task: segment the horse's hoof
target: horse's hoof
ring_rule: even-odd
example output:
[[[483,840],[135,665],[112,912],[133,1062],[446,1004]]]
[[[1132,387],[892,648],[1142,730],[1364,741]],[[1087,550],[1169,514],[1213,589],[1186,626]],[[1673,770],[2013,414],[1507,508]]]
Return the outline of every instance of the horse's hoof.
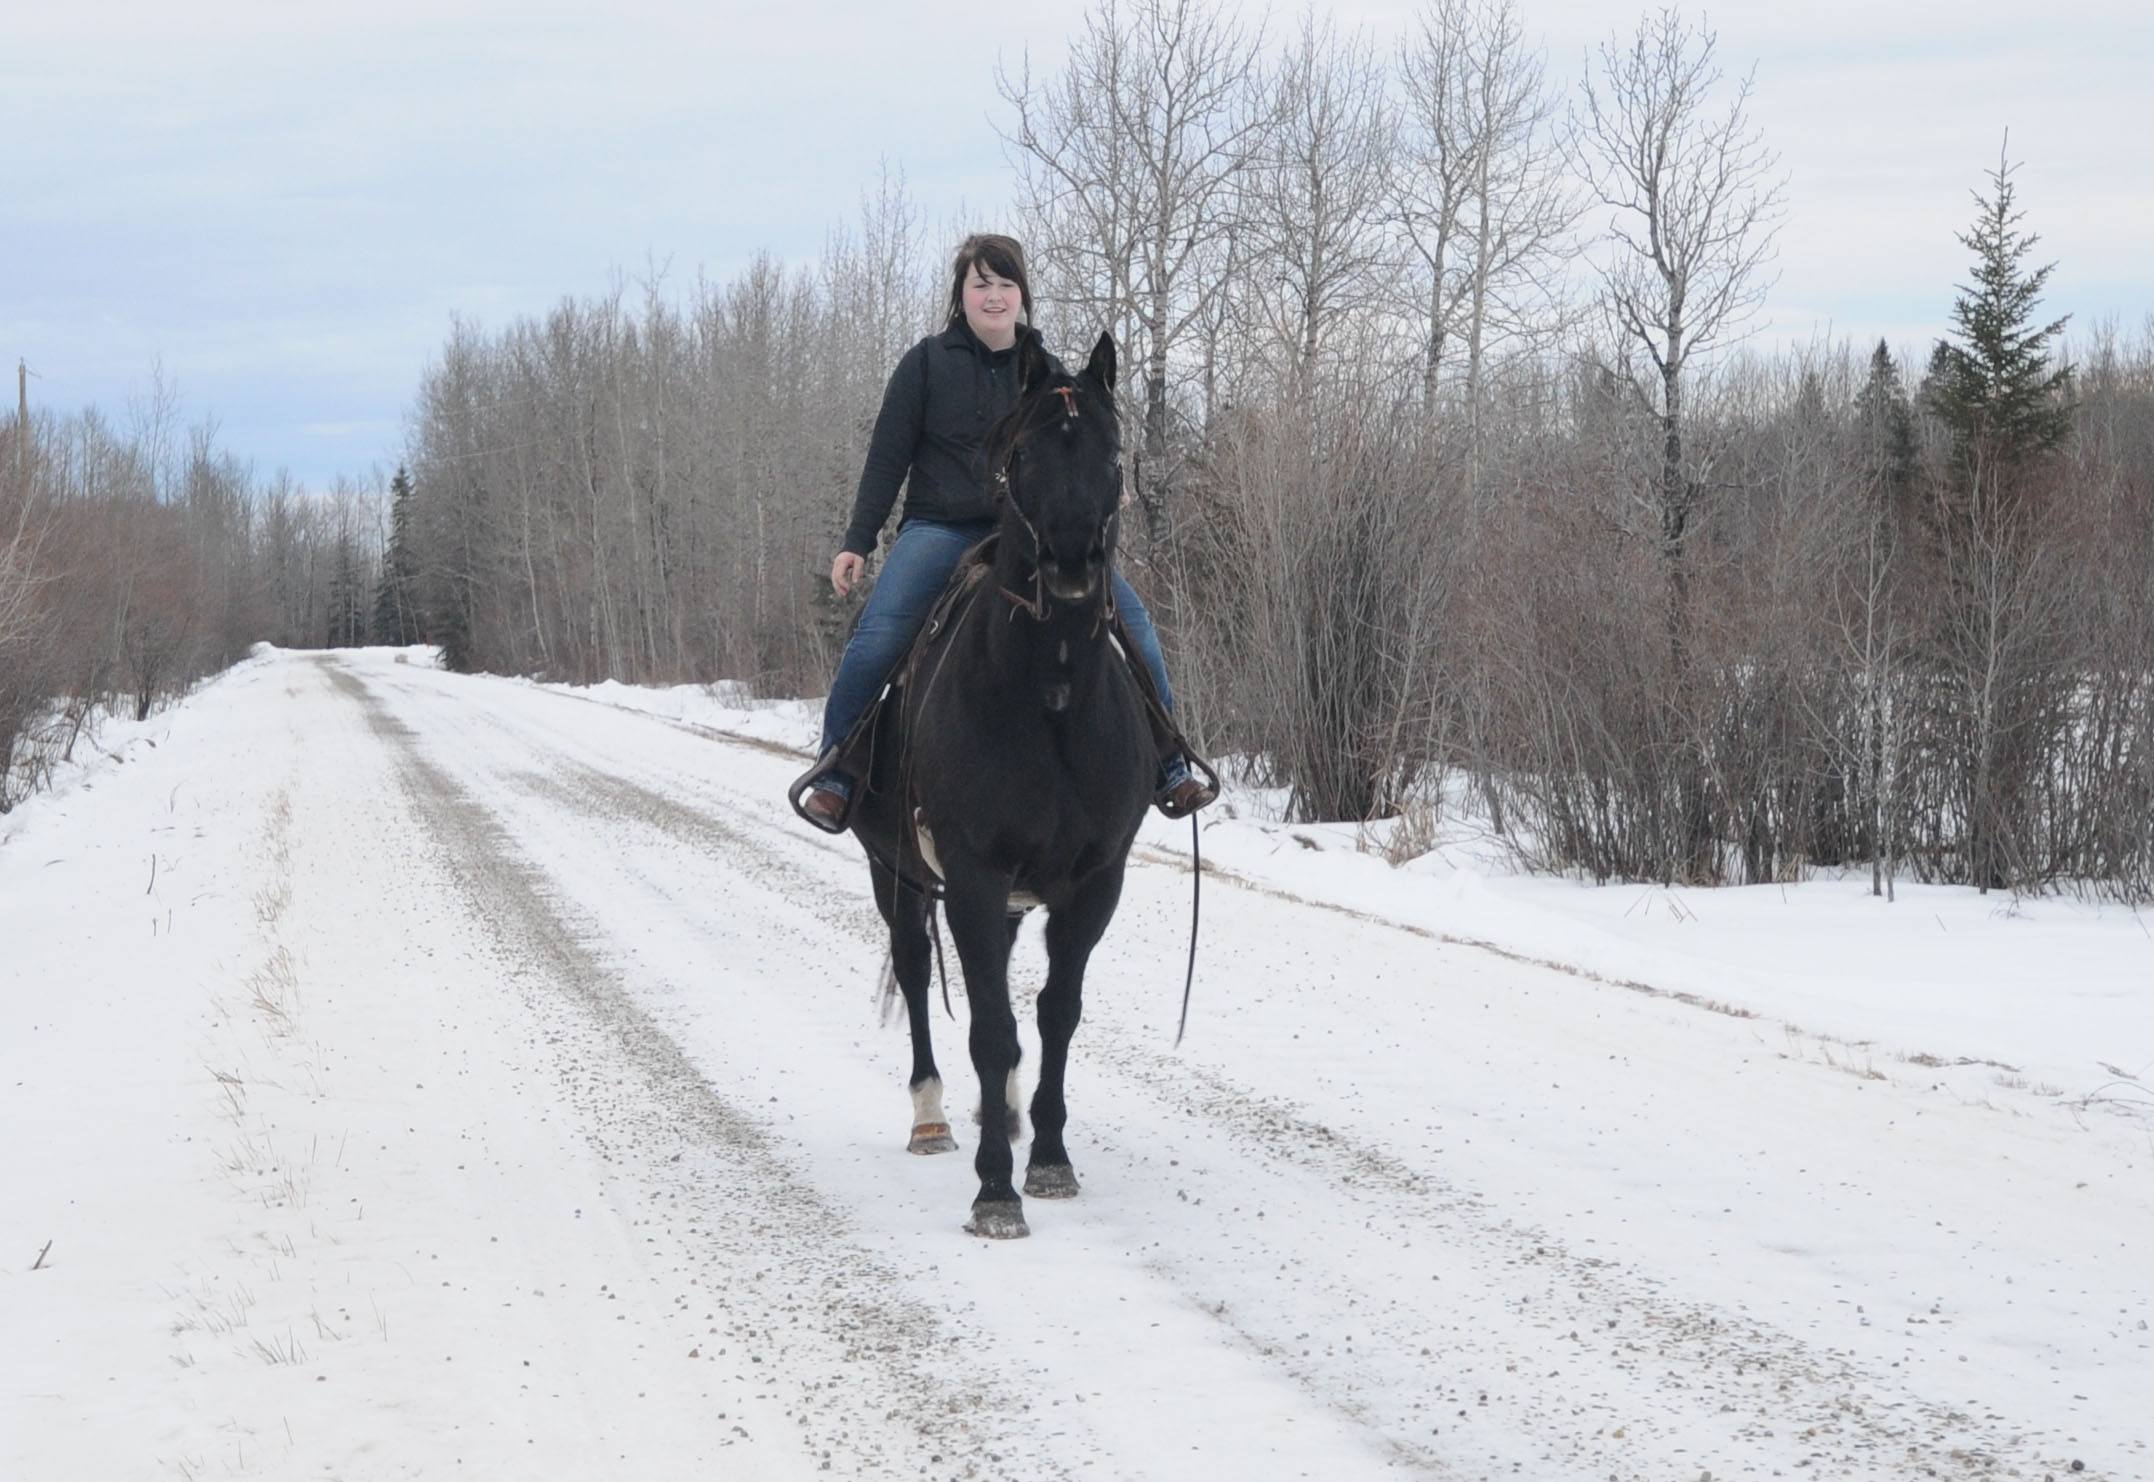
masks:
[[[930,1155],[957,1151],[958,1145],[947,1123],[933,1122],[917,1124],[912,1130],[908,1146],[908,1152],[918,1155]]]
[[[1025,1238],[1030,1233],[1023,1217],[1021,1200],[1013,1199],[1008,1201],[994,1201],[976,1200],[972,1208],[972,1215],[964,1227],[968,1233],[987,1239],[1003,1240]]]
[[[1057,1164],[1028,1166],[1024,1188],[1025,1195],[1045,1199],[1066,1199],[1075,1197],[1079,1192],[1080,1187],[1070,1164]]]

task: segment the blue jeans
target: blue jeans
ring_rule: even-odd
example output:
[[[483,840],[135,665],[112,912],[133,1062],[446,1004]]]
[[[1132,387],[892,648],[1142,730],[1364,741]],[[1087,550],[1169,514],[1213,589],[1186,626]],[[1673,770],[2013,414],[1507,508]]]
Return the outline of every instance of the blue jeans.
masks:
[[[819,753],[840,742],[876,699],[949,582],[962,553],[994,530],[992,521],[949,523],[913,518],[900,527],[844,652],[826,703]],[[1163,701],[1171,711],[1173,703],[1157,633],[1140,599],[1118,571],[1113,576],[1115,601],[1125,626]]]

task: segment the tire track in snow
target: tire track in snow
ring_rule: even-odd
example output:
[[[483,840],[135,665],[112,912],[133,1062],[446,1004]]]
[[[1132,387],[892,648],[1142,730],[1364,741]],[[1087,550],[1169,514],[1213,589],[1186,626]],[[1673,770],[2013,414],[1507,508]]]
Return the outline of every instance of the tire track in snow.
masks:
[[[2038,1464],[2021,1429],[1926,1400],[1841,1354],[1747,1317],[1686,1301],[1640,1271],[1575,1252],[1384,1148],[1318,1122],[1287,1098],[1261,1095],[1191,1061],[1149,1048],[1110,1021],[1090,1018],[1082,1031],[1081,1075],[1120,1077],[1155,1107],[1142,1140],[1075,1122],[1072,1129],[1125,1167],[1162,1164],[1175,1125],[1214,1130],[1257,1166],[1226,1175],[1250,1192],[1230,1211],[1201,1216],[1221,1225],[1217,1240],[1184,1242],[1198,1253],[1251,1233],[1242,1207],[1300,1208],[1302,1223],[1280,1221],[1267,1231],[1266,1261],[1289,1271],[1300,1300],[1244,1311],[1218,1288],[1206,1261],[1164,1245],[1146,1260],[1164,1282],[1329,1409],[1382,1435],[1394,1458],[1411,1467],[1443,1469],[1441,1453],[1411,1431],[1427,1431],[1436,1397],[1485,1444],[1492,1385],[1462,1385],[1441,1335],[1500,1349],[1510,1392],[1494,1391],[1523,1440],[1558,1451],[1565,1465],[1601,1465],[1600,1434],[1708,1427],[1717,1475],[1740,1475],[1785,1454],[1784,1435],[1800,1436],[1812,1465],[1855,1469],[1848,1475],[1980,1476],[2007,1457]],[[758,838],[784,835],[751,814],[721,814],[578,762],[519,779],[530,791],[609,826],[639,826],[699,847],[724,846],[747,874],[817,919],[842,922],[856,939],[881,941],[880,917],[856,900],[835,899],[830,883]],[[1349,1273],[1395,1269],[1399,1233],[1445,1241],[1447,1279],[1431,1297],[1377,1290]],[[1605,1378],[1653,1372],[1663,1414],[1638,1413]],[[1311,1310],[1338,1315],[1328,1347],[1296,1322]],[[1383,1384],[1347,1371],[1358,1353],[1393,1376]],[[1337,1205],[1336,1217],[1307,1222],[1310,1194]]]
[[[666,898],[688,919],[704,914],[704,899],[678,894],[680,853],[722,864],[728,878],[726,932],[703,930],[712,949],[723,953],[737,935],[788,935],[787,922],[820,922],[822,935],[801,941],[801,951],[826,950],[832,930],[874,949],[886,941],[880,917],[858,890],[863,860],[851,849],[803,850],[796,831],[720,803],[708,809],[576,759],[578,748],[553,735],[534,735],[500,714],[478,723],[527,754],[512,766],[490,769],[489,781],[537,802],[545,814],[577,818],[572,836],[610,840],[614,871],[641,897]],[[1353,1452],[1366,1451],[1377,1465],[1451,1476],[1436,1456],[1378,1425],[1369,1409],[1332,1385],[1292,1382],[1292,1371],[1246,1342],[1208,1341],[1235,1366],[1266,1372],[1357,1437]],[[1204,1325],[1219,1324],[1219,1311],[1201,1306],[1144,1262],[1117,1262],[1162,1303]],[[1072,1394],[1088,1387],[1089,1371],[1065,1365],[1046,1380],[1048,1393]],[[1344,1451],[1323,1471],[1261,1471],[1253,1476],[1336,1476],[1356,1470]],[[1003,1351],[1033,1329],[1004,1322]],[[895,1076],[900,1062],[877,1053],[875,1074]],[[699,780],[683,773],[662,779],[683,789]]]
[[[1441,1452],[1487,1444],[1491,1405],[1507,1409],[1512,1436],[1494,1455],[1533,1455],[1605,1476],[1617,1452],[1637,1456],[1640,1442],[1681,1437],[1721,1476],[1765,1473],[1777,1465],[1820,1466],[1847,1476],[1980,1475],[1997,1466],[2042,1468],[2059,1438],[1927,1399],[1864,1361],[1741,1315],[1690,1302],[1646,1273],[1570,1250],[1374,1142],[1329,1128],[1287,1098],[1263,1096],[1095,1018],[1085,1025],[1082,1075],[1120,1080],[1139,1094],[1144,1134],[1132,1138],[1130,1120],[1080,1133],[1129,1172],[1171,1189],[1179,1163],[1218,1156],[1176,1129],[1198,1128],[1234,1151],[1224,1176],[1248,1190],[1240,1205],[1294,1209],[1296,1217],[1257,1231],[1236,1206],[1177,1208],[1178,1219],[1213,1224],[1212,1236],[1157,1245],[1144,1259],[1161,1281],[1221,1326],[1223,1340],[1266,1358],[1318,1402],[1385,1437],[1396,1463],[1434,1469],[1444,1464],[1424,1436],[1436,1399],[1470,1425],[1439,1429]],[[540,755],[561,757],[554,770],[517,779],[529,791],[610,826],[629,825],[724,855],[739,873],[806,915],[878,944],[882,927],[871,907],[820,870],[858,867],[841,849],[801,837],[711,775],[666,769],[665,783],[694,802],[569,756],[565,741],[490,715],[488,722]],[[1236,880],[1256,894],[1397,929],[1428,947],[1489,953],[1524,967],[1577,977],[1575,969]],[[1203,1253],[1254,1239],[1290,1294],[1269,1301],[1224,1286]],[[1444,1263],[1439,1289],[1421,1297],[1365,1276],[1394,1269],[1407,1231],[1418,1241],[1416,1260]],[[1443,1342],[1446,1335],[1480,1351],[1484,1387],[1465,1385]],[[1715,1006],[1628,982],[1614,984],[1704,1009]],[[1311,1201],[1332,1211],[1311,1221]]]
[[[640,827],[698,848],[724,847],[733,853],[729,861],[766,884],[775,882],[789,909],[843,925],[848,935],[872,946],[886,940],[879,914],[853,897],[838,897],[826,880],[803,872],[781,852],[750,841],[732,820],[660,794],[622,777],[566,761],[556,773],[521,773],[515,780],[525,791],[609,828]],[[1226,1305],[1197,1301],[1186,1276],[1154,1260],[1141,1263],[1183,1304],[1224,1329],[1231,1344],[1289,1379],[1312,1401],[1352,1425],[1369,1431],[1378,1451],[1396,1464],[1430,1475],[1453,1475],[1436,1451],[1408,1437],[1319,1366],[1295,1363],[1282,1349],[1243,1332],[1227,1316]],[[1138,1165],[1157,1159],[1153,1151],[1131,1149],[1113,1160]],[[1366,1308],[1370,1298],[1363,1292],[1340,1304]]]
[[[927,1359],[972,1336],[905,1292],[898,1272],[851,1236],[848,1219],[794,1173],[755,1118],[729,1102],[589,953],[575,925],[548,893],[544,874],[522,859],[490,815],[448,775],[419,754],[416,736],[351,672],[324,660],[331,685],[360,706],[369,726],[397,755],[405,786],[475,914],[487,923],[507,970],[548,1032],[564,1091],[596,1147],[649,1197],[645,1223],[676,1241],[672,1269],[700,1268],[703,1296],[726,1326],[709,1341],[743,1349],[742,1379],[761,1365],[777,1387],[801,1379],[795,1399],[805,1452],[841,1476],[918,1476],[927,1457],[953,1477],[1000,1475],[1020,1456],[1025,1477],[1069,1477],[1055,1459],[1032,1452],[1019,1433],[1031,1403],[1002,1384],[938,1374]],[[960,1436],[967,1454],[940,1456]]]

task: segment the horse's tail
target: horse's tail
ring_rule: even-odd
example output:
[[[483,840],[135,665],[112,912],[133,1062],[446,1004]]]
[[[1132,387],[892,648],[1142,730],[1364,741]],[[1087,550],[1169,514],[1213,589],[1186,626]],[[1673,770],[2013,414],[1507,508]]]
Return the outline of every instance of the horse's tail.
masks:
[[[886,1029],[898,1015],[901,995],[894,967],[894,957],[891,951],[886,950],[877,990],[879,1024]]]

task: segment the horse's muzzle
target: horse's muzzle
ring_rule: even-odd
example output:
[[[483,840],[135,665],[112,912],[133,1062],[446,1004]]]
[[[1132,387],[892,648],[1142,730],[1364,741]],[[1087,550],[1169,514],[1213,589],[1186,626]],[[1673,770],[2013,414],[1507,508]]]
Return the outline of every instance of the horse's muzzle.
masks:
[[[1041,564],[1040,575],[1044,586],[1051,596],[1062,602],[1080,602],[1091,598],[1098,589],[1099,572],[1088,563],[1067,569],[1052,561]]]
[[[1058,601],[1072,604],[1089,600],[1099,592],[1108,568],[1108,554],[1103,541],[1095,540],[1088,547],[1071,542],[1058,551],[1051,541],[1038,562],[1039,575],[1047,591]],[[1083,554],[1064,554],[1079,550]]]

